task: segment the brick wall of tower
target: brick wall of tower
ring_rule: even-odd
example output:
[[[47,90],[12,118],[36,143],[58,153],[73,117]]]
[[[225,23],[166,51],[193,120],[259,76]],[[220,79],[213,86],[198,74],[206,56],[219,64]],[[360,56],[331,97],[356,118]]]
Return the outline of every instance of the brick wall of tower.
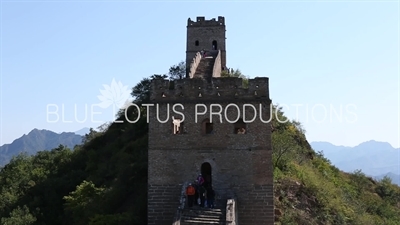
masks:
[[[234,150],[205,150],[201,151],[179,150],[164,150],[149,151],[149,179],[148,206],[148,224],[169,225],[173,222],[174,215],[179,205],[179,200],[181,188],[180,184],[186,181],[194,180],[198,174],[200,166],[204,162],[208,162],[212,165],[213,179],[213,186],[219,198],[225,199],[236,196],[237,201],[238,217],[241,224],[253,225],[266,224],[273,224],[274,219],[273,208],[273,193],[271,155],[271,151],[267,150],[254,150],[250,153]]]
[[[148,225],[171,225],[173,221],[174,216],[178,206],[179,206],[179,198],[176,197],[179,196],[182,187],[178,184],[165,185],[161,185],[149,184],[148,187]]]
[[[273,224],[273,180],[272,161],[271,128],[269,123],[265,123],[260,120],[260,103],[261,105],[262,118],[265,122],[270,119],[270,103],[267,78],[250,79],[248,89],[242,87],[242,80],[238,78],[214,78],[210,84],[200,79],[188,79],[178,80],[172,87],[167,80],[154,80],[151,87],[152,93],[151,98],[154,104],[159,104],[158,113],[155,106],[149,108],[149,165],[148,170],[149,180],[148,207],[149,224],[171,224],[179,202],[180,184],[186,181],[192,181],[197,177],[202,163],[207,162],[211,164],[213,185],[219,197],[224,199],[235,195],[237,199],[240,223],[250,225]],[[256,121],[247,124],[247,133],[243,135],[234,134],[234,126],[225,119],[233,120],[238,116],[235,107],[229,107],[225,118],[224,110],[231,102],[240,107],[241,116],[243,119],[243,104],[251,104],[257,109]],[[214,124],[213,134],[203,134],[201,122],[206,118],[210,118],[210,114],[198,115],[196,123],[195,109],[197,104],[205,104],[209,110],[211,104],[219,104],[223,107],[222,122],[217,116],[213,116]],[[183,134],[173,134],[172,115],[176,118],[182,116],[172,111],[172,105],[181,103],[185,109],[176,106],[176,110],[185,115]],[[249,105],[244,111],[247,119],[251,119],[255,114]],[[167,104],[170,104],[169,113],[167,118]],[[157,122],[169,118],[166,123]],[[198,92],[202,93],[200,98]]]
[[[258,185],[244,186],[235,187],[234,189],[237,194],[237,204],[239,224],[252,225],[273,225],[274,223],[273,185],[272,184],[268,185]]]

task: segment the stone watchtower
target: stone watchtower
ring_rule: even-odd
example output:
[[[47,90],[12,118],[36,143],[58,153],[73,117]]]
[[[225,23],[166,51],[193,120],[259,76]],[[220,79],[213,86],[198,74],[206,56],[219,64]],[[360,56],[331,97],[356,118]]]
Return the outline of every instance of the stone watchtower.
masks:
[[[148,110],[149,122],[148,179],[148,225],[172,225],[174,217],[185,210],[177,210],[181,205],[183,185],[194,181],[200,172],[209,184],[210,182],[217,195],[217,206],[224,210],[228,199],[235,199],[238,220],[240,225],[272,225],[274,221],[272,153],[270,120],[271,116],[269,90],[269,79],[265,77],[250,79],[248,86],[244,86],[241,78],[232,77],[222,78],[213,75],[209,80],[195,77],[182,79],[174,81],[159,79],[152,80],[150,98],[153,105]],[[209,36],[201,32],[195,37],[196,31],[189,31],[189,27],[194,25],[188,24],[188,57],[216,40],[218,47],[222,47],[225,54],[224,32],[218,33],[212,28],[208,31]],[[223,26],[223,18],[219,17],[217,26]],[[197,23],[207,24],[201,16]],[[213,69],[214,74],[221,70]],[[200,49],[195,49],[192,44]],[[213,63],[221,63],[217,60]]]
[[[187,22],[187,30],[186,65],[188,69],[192,60],[197,52],[199,52],[204,49],[207,51],[214,50],[221,50],[221,67],[226,69],[226,36],[225,21],[224,17],[219,16],[218,19],[205,20],[205,17],[197,17],[197,21],[193,21],[189,18]]]

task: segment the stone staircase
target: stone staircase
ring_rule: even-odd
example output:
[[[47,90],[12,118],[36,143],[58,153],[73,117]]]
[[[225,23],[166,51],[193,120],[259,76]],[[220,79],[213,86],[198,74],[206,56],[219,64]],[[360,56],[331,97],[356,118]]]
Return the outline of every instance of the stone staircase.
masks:
[[[218,53],[219,52],[207,52],[207,56],[206,57],[201,59],[200,62],[197,67],[195,72],[194,77],[201,77],[205,78],[210,77],[212,76],[215,59]]]
[[[207,208],[200,208],[199,206],[195,206],[191,208],[185,208],[182,212],[181,218],[180,225],[205,225],[210,224],[221,225],[225,225],[226,210],[225,207],[218,207],[213,209]]]
[[[182,186],[181,194],[180,199],[180,205],[177,210],[174,219],[173,225],[213,225],[211,224],[218,225],[226,225],[228,219],[226,210],[231,210],[231,206],[227,209],[228,199],[224,198],[216,193],[214,204],[214,208],[213,209],[206,207],[200,207],[199,205],[195,205],[189,208],[187,203],[186,194],[186,188],[189,182],[184,182]]]

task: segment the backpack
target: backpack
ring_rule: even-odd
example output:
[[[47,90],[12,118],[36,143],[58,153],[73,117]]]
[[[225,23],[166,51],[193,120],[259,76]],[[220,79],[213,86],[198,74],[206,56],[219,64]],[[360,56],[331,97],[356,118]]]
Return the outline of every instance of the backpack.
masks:
[[[186,194],[189,195],[195,195],[195,188],[193,186],[189,185],[186,189]]]

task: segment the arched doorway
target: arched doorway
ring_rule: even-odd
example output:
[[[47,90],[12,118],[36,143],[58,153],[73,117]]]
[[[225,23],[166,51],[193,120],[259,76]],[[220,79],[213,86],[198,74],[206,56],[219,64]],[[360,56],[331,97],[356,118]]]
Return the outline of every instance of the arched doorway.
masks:
[[[205,181],[205,185],[211,185],[212,183],[212,169],[210,163],[206,162],[201,165],[201,173]]]
[[[217,42],[215,39],[212,43],[212,48],[213,50],[217,50]]]

